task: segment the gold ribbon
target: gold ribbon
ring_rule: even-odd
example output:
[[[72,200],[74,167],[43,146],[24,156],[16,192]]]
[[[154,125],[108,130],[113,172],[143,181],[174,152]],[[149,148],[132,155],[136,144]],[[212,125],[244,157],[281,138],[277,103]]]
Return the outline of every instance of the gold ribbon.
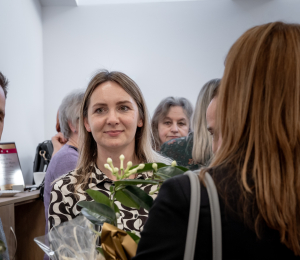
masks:
[[[124,231],[114,226],[107,223],[104,223],[103,228],[102,226],[101,243],[103,249],[106,260],[127,260],[132,258],[136,255],[137,247],[137,243]]]

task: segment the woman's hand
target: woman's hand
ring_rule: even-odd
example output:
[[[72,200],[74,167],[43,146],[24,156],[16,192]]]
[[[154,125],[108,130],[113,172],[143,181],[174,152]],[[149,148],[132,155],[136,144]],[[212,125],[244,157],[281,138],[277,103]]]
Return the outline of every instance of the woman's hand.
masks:
[[[51,139],[53,146],[54,150],[53,151],[52,157],[59,151],[64,144],[68,141],[63,135],[60,131],[59,134],[58,132],[55,136],[54,135]]]

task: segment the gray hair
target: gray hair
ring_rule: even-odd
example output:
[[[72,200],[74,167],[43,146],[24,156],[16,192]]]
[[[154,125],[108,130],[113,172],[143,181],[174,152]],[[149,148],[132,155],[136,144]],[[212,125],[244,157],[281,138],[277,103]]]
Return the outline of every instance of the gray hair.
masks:
[[[206,111],[209,104],[213,98],[217,95],[218,89],[220,85],[220,79],[212,79],[205,84],[200,91],[198,96],[194,113],[193,118],[193,128],[194,132],[193,141],[193,145],[192,156],[194,163],[205,165],[208,163],[212,156],[212,139],[207,129],[206,115]]]
[[[158,129],[158,125],[159,121],[167,115],[169,111],[170,107],[178,106],[183,108],[183,110],[189,121],[189,133],[191,130],[191,124],[190,119],[192,115],[193,111],[193,108],[190,102],[186,98],[180,97],[182,98],[174,97],[167,97],[160,102],[155,111],[152,120],[151,124],[153,136],[153,148],[158,151],[160,147],[162,144],[159,137]]]
[[[81,105],[84,97],[85,91],[86,90],[77,90],[73,91],[64,98],[59,108],[59,117],[60,127],[61,131],[65,138],[70,138],[72,131],[69,126],[69,122],[77,131],[80,112]]]

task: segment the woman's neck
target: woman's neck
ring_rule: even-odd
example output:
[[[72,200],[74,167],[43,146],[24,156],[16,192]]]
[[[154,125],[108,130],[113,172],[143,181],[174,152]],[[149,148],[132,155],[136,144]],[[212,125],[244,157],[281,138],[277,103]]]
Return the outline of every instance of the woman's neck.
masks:
[[[78,134],[73,133],[69,138],[67,144],[74,147],[78,148]]]
[[[120,160],[119,158],[121,154],[123,154],[125,158],[123,164],[125,170],[127,166],[127,162],[131,161],[133,166],[139,163],[140,163],[137,159],[134,148],[133,146],[133,149],[128,149],[128,147],[125,149],[111,149],[111,150],[100,148],[98,147],[97,165],[100,170],[107,175],[110,179],[115,181],[116,177],[112,175],[111,171],[107,170],[109,169],[104,168],[104,164],[107,164],[107,158],[111,158],[113,162],[114,167],[116,167],[120,169]],[[128,178],[136,178],[134,177],[136,176],[132,175]]]

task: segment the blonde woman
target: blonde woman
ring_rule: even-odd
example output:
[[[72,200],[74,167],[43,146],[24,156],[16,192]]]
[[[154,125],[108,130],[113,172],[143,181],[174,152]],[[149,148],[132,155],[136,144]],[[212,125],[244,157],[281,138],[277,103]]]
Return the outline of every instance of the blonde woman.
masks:
[[[203,169],[201,175],[208,170],[214,179],[218,189],[222,222],[222,259],[300,259],[300,177],[300,25],[275,22],[252,28],[243,34],[232,46],[226,58],[225,68],[217,98],[217,131],[223,140],[209,168]],[[190,199],[190,182],[186,175],[170,179],[163,184],[159,194],[150,211],[148,220],[142,233],[135,260],[162,259],[183,260],[188,223]],[[205,186],[201,184],[201,205],[194,259],[212,259],[212,241],[211,216],[207,192]]]
[[[101,71],[92,78],[85,93],[80,113],[79,128],[79,158],[77,169],[71,172],[56,182],[51,193],[51,202],[49,208],[49,219],[48,217],[49,230],[53,227],[63,222],[74,218],[80,213],[81,209],[77,204],[80,201],[91,201],[91,199],[85,191],[88,189],[98,190],[109,197],[110,192],[110,187],[116,179],[104,166],[108,158],[112,158],[113,162],[118,163],[121,153],[125,156],[124,164],[130,161],[134,164],[153,162],[164,162],[169,163],[169,160],[163,157],[152,150],[151,141],[151,136],[148,113],[144,99],[140,90],[136,83],[126,75],[120,72],[115,72]],[[148,212],[143,209],[138,210],[129,208],[124,206],[118,202],[116,202],[120,209],[121,215],[118,220],[118,227],[125,230],[140,232],[148,216]],[[144,179],[150,177],[150,173],[142,173],[144,174],[131,175],[130,178],[137,178]],[[142,187],[146,192],[155,191],[156,187],[151,185],[147,185]]]
[[[165,156],[171,158],[176,161],[178,165],[184,166],[192,170],[196,170],[204,166],[208,163],[212,156],[212,139],[207,129],[206,116],[206,111],[208,106],[210,102],[214,97],[217,93],[218,88],[220,84],[220,79],[214,79],[207,82],[202,88],[198,96],[196,106],[194,112],[192,123],[192,128],[194,131],[190,133],[185,137],[182,137],[175,139],[170,140],[166,142],[161,146],[160,153]]]

